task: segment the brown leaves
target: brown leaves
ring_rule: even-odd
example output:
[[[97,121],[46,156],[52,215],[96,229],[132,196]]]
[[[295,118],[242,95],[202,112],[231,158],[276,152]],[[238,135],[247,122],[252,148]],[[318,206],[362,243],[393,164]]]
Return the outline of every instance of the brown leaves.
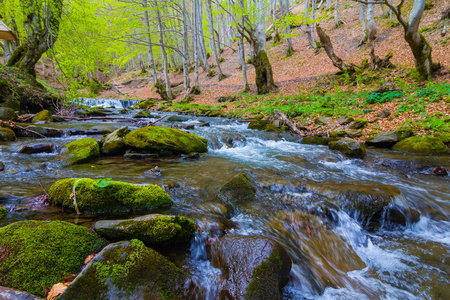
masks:
[[[67,288],[77,276],[77,274],[69,274],[64,278],[62,283],[58,283],[52,286],[51,290],[50,291],[47,287],[43,287],[46,295],[46,300],[51,300],[55,299],[67,289]]]

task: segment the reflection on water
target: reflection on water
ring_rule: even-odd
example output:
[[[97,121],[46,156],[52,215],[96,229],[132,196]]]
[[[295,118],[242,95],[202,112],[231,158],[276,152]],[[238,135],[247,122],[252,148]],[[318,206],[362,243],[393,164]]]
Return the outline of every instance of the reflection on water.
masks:
[[[435,177],[428,174],[430,167],[440,165],[450,167],[449,156],[430,157],[408,156],[386,150],[369,149],[366,160],[348,160],[324,146],[301,145],[295,137],[285,134],[248,130],[247,125],[224,119],[190,117],[184,124],[198,124],[198,119],[211,123],[211,127],[196,127],[192,132],[208,139],[210,151],[197,160],[186,160],[176,157],[139,161],[115,157],[105,157],[91,163],[61,168],[57,153],[33,154],[20,154],[19,150],[25,145],[51,142],[56,150],[68,142],[86,136],[69,136],[37,140],[21,138],[11,143],[0,142],[0,159],[7,167],[0,175],[0,204],[10,210],[7,219],[0,221],[2,225],[23,219],[64,220],[86,226],[99,219],[127,218],[132,215],[79,215],[53,207],[33,206],[34,197],[41,195],[58,179],[72,177],[109,178],[139,184],[157,184],[163,186],[175,201],[175,206],[157,211],[161,213],[188,215],[197,221],[200,229],[192,243],[185,267],[191,273],[194,287],[193,297],[199,299],[218,299],[221,272],[211,266],[206,256],[206,246],[209,241],[225,233],[269,236],[283,244],[293,259],[290,283],[284,288],[283,297],[288,299],[439,299],[449,295],[450,199],[450,177]],[[305,214],[332,195],[336,195],[343,184],[370,185],[370,182],[394,186],[401,191],[402,205],[417,209],[421,215],[419,223],[380,229],[370,232],[344,211],[332,209],[335,219],[330,220]],[[218,189],[233,176],[246,171],[258,187],[255,201],[230,207],[217,198]],[[134,124],[115,121],[60,122],[56,127],[63,129],[95,125],[128,126],[133,129]],[[116,102],[92,102],[88,105],[115,106],[122,109]],[[152,177],[148,170],[156,166],[161,169],[161,176]],[[397,166],[409,166],[404,168],[392,168],[393,160]],[[161,126],[170,126],[174,123],[160,122]],[[102,135],[94,135],[98,141]],[[307,229],[298,224],[307,224]]]

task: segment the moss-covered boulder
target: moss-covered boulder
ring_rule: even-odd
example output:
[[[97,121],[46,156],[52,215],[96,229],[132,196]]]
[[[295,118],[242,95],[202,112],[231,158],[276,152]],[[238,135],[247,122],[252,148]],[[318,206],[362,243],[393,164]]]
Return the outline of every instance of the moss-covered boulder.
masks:
[[[107,135],[102,141],[102,147],[101,151],[102,153],[107,155],[124,154],[126,149],[124,139],[125,135],[131,131],[126,127],[122,127]]]
[[[14,110],[8,107],[0,107],[0,119],[1,121],[5,121],[14,120],[17,116],[17,115]]]
[[[137,113],[132,117],[134,118],[154,118],[154,116],[150,113],[148,111],[142,110],[144,111],[141,111]]]
[[[124,241],[109,245],[102,250],[83,270],[61,295],[59,296],[58,300],[81,300],[104,299],[183,299],[185,282],[188,277],[187,273],[176,266],[160,254],[152,249],[145,246],[141,241],[135,239],[130,241]]]
[[[9,128],[5,127],[0,127],[0,141],[14,141],[16,140],[16,136],[14,132],[14,131]]]
[[[336,138],[329,138],[317,136],[307,136],[303,138],[301,142],[303,144],[308,144],[323,145],[327,145],[331,142],[339,140]]]
[[[414,136],[401,141],[395,144],[392,148],[394,150],[410,153],[427,154],[441,154],[448,153],[449,149],[442,141],[442,140],[436,137],[428,136],[422,137],[418,136]]]
[[[255,194],[256,190],[252,184],[248,175],[244,173],[240,173],[232,178],[222,186],[219,190],[219,197],[225,200],[226,202],[234,204],[237,203],[243,203],[255,200],[257,195]]]
[[[67,274],[78,273],[83,265],[85,258],[90,254],[99,251],[107,242],[86,228],[64,222],[26,221],[22,221],[11,224],[0,229],[0,285],[28,292],[40,296],[44,296],[43,286],[50,287],[54,284],[61,282]]]
[[[134,238],[143,241],[147,246],[160,248],[165,246],[182,245],[186,245],[193,238],[196,231],[196,227],[195,222],[183,216],[174,216],[166,215],[153,214],[127,220],[117,220],[99,221],[95,223],[94,227],[95,231],[112,241],[129,240]]]
[[[450,144],[450,132],[439,131],[434,133],[434,137],[436,137],[440,139],[444,144]]]
[[[262,130],[269,131],[280,131],[280,129],[276,126],[275,121],[279,121],[277,120],[267,120],[257,119],[252,121],[251,121],[248,126],[248,129]]]
[[[252,236],[227,235],[211,245],[211,254],[213,266],[221,269],[226,280],[220,292],[224,299],[281,299],[280,289],[287,284],[292,263],[290,257],[282,246],[269,238]]]
[[[207,144],[207,140],[197,136],[177,129],[158,126],[152,126],[150,127],[145,127],[132,131],[125,136],[125,142],[126,146],[134,150],[142,151],[161,154],[168,153],[183,154],[187,154],[195,152],[208,152]]]
[[[366,127],[368,123],[367,119],[362,118],[354,120],[353,124],[352,124],[348,127],[351,129],[360,129]]]
[[[354,118],[352,117],[346,116],[344,116],[338,119],[338,123],[341,125],[346,125],[352,122],[353,120],[354,122]]]
[[[69,178],[58,181],[51,186],[48,193],[51,205],[57,205],[75,209],[75,203],[80,212],[126,212],[138,210],[148,210],[160,207],[173,205],[173,202],[169,195],[163,191],[163,189],[156,185],[140,186],[128,183],[115,181],[103,181],[86,178],[82,179]],[[75,198],[71,195],[75,189]]]
[[[66,165],[81,164],[90,161],[99,157],[100,155],[100,149],[98,144],[96,140],[92,138],[84,138],[69,143],[64,146],[61,151],[60,156]]]
[[[180,116],[174,115],[169,117],[165,120],[167,121],[172,122],[183,122],[188,120],[188,118]]]
[[[364,143],[363,143],[359,141],[347,138],[345,138],[338,141],[333,142],[329,142],[328,147],[333,150],[337,150],[341,152],[347,156],[347,157],[354,158],[364,158],[366,155],[366,149]]]
[[[32,121],[34,123],[41,122],[45,122],[45,123],[49,122],[53,122],[53,118],[51,112],[47,110],[44,110],[36,114]]]
[[[6,208],[0,206],[0,219],[2,219],[6,217],[7,213],[7,212]]]

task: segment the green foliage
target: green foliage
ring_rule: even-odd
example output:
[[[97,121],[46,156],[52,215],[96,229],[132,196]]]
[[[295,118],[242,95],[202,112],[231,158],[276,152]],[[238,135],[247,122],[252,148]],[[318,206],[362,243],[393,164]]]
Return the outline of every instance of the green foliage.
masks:
[[[367,96],[366,100],[364,101],[368,104],[379,104],[389,102],[396,98],[402,98],[405,94],[401,91],[386,91],[388,92],[381,93],[373,92]]]

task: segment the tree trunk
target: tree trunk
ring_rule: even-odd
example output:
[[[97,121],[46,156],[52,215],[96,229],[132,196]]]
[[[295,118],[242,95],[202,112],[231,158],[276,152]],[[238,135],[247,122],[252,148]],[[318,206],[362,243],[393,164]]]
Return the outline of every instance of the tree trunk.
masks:
[[[334,52],[334,50],[330,39],[328,35],[322,30],[320,26],[317,26],[317,32],[320,39],[321,45],[325,50],[327,55],[331,60],[334,66],[341,70],[345,69],[344,68],[344,64],[341,58],[338,57]]]
[[[264,94],[270,92],[275,87],[272,68],[266,52],[265,20],[265,13],[263,10],[263,0],[255,0],[255,8],[257,13],[257,17],[255,21],[254,41],[254,54],[252,62],[255,68],[256,78],[256,82],[257,90],[258,94]]]
[[[203,11],[202,4],[201,0],[199,3],[197,0],[197,10],[198,8],[197,17],[197,26],[198,30],[199,46],[200,52],[204,66],[204,68],[207,72],[207,76],[210,77],[213,75],[209,66],[207,59],[207,54],[205,41],[204,37],[203,26],[202,19],[203,21]]]
[[[358,46],[360,46],[367,42],[368,40],[368,34],[367,23],[365,15],[365,10],[366,4],[362,3],[359,3],[359,11],[361,26],[362,26],[363,36]]]
[[[163,31],[163,27],[159,10],[159,6],[158,8],[155,0],[155,4],[157,16],[158,29],[159,39],[161,50],[163,62],[163,69],[165,80],[165,87],[168,99],[173,99],[173,96],[171,91],[171,87],[170,80],[168,72],[168,64],[167,55],[164,42]],[[163,95],[164,91],[160,88],[161,92],[161,97],[165,97]]]
[[[155,68],[155,64],[152,45],[151,39],[150,26],[147,7],[147,0],[142,0],[142,4],[144,8],[144,18],[145,32],[147,48],[147,54],[149,62],[149,65],[152,76],[153,83],[156,84],[157,82],[157,77]]]
[[[3,49],[4,57],[4,61],[7,62],[8,62],[11,57],[11,51],[10,46],[11,42],[8,40],[4,40],[4,43],[0,43],[0,45]]]
[[[63,0],[55,0],[50,3],[45,3],[41,13],[40,5],[35,3],[33,0],[30,0],[22,4],[27,7],[23,8],[27,13],[25,18],[24,27],[28,35],[22,44],[16,49],[7,63],[8,66],[14,66],[25,71],[34,77],[36,77],[35,65],[39,60],[43,54],[53,47],[58,35],[63,5]],[[45,13],[45,17],[41,15]]]
[[[423,80],[427,80],[431,79],[432,73],[432,67],[433,67],[431,54],[432,50],[431,46],[429,45],[424,36],[420,33],[418,31],[419,24],[425,8],[426,0],[416,0],[411,11],[409,18],[408,23],[405,29],[405,39],[408,43],[412,51],[415,58],[415,62],[416,68],[420,75]]]
[[[367,16],[368,34],[368,38],[369,42],[374,40],[376,36],[377,30],[376,24],[374,18],[374,5],[373,3],[369,3],[367,6]]]
[[[336,0],[335,3],[335,16],[334,20],[335,22],[335,26],[336,28],[340,27],[339,12],[339,4],[338,0]]]
[[[237,42],[238,46],[238,51],[239,59],[242,69],[242,73],[244,92],[245,92],[249,91],[249,87],[247,77],[247,71],[245,57],[245,50],[244,45],[243,38],[239,33]]]
[[[308,40],[311,46],[315,49],[317,48],[317,45],[314,39],[314,34],[313,30],[314,28],[309,24],[307,24],[307,29],[306,29]],[[306,0],[305,3],[305,16],[308,21],[309,18],[309,13],[310,7],[311,5],[309,0]]]
[[[195,74],[194,79],[194,87],[198,88],[199,84],[199,72],[198,67],[199,69],[198,56],[199,49],[198,40],[198,31],[197,16],[197,12],[198,0],[194,0],[193,3],[194,8],[193,9],[193,15],[194,13],[193,20],[194,25],[193,28],[194,32],[193,33],[193,39],[194,47],[193,45],[194,51],[194,65],[195,71],[194,69]]]
[[[292,41],[290,37],[289,36],[291,32],[290,24],[288,23],[287,22],[285,30],[286,40],[287,45],[286,48],[286,56],[290,56],[293,54],[293,50]],[[283,11],[283,5],[282,0],[280,0],[280,5],[281,15],[287,17],[289,16],[290,12],[290,7],[289,0],[285,0],[285,8]]]
[[[186,9],[185,0],[182,0],[182,10],[183,32],[183,66],[184,84],[186,91],[190,88],[189,67],[189,57],[188,42],[188,38],[187,17],[187,13]]]
[[[218,81],[220,81],[225,78],[225,77],[222,72],[220,65],[219,57],[218,57],[216,44],[214,34],[214,27],[212,13],[212,7],[211,0],[207,0],[206,6],[207,8],[207,14],[209,27],[211,43],[211,47],[213,52],[213,54],[215,61],[218,74]]]

